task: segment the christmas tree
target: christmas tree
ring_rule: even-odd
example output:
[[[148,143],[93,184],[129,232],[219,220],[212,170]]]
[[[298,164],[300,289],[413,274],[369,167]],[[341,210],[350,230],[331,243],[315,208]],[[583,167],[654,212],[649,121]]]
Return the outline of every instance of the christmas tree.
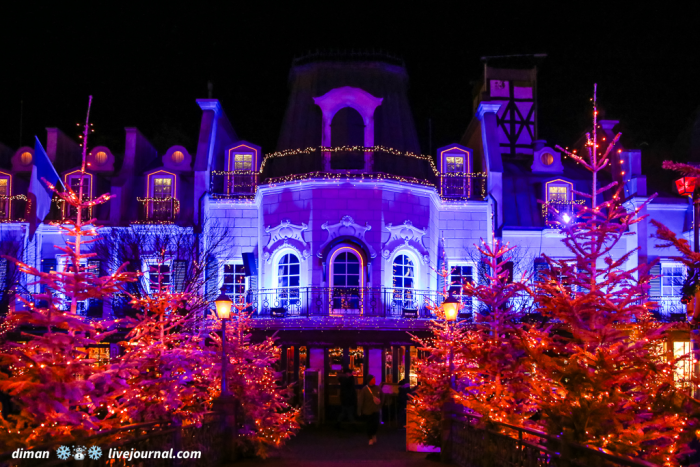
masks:
[[[437,318],[430,323],[431,336],[427,338],[413,337],[419,346],[419,351],[425,355],[416,362],[416,370],[418,385],[407,406],[407,411],[410,415],[407,429],[409,438],[412,442],[428,446],[441,446],[443,410],[452,400],[453,392],[452,388],[459,365],[454,364],[464,359],[459,353],[466,338],[463,324],[445,321],[444,309],[435,303],[428,306]],[[444,260],[442,266],[436,273],[442,280],[443,286],[442,295],[444,300],[449,297],[448,285],[452,285],[450,280],[451,270],[446,269]]]
[[[593,132],[587,135],[587,158],[582,157],[558,147],[592,173],[591,193],[576,193],[589,201],[587,206],[575,206],[576,221],[562,224],[563,243],[572,252],[572,259],[556,259],[543,255],[549,267],[542,280],[537,282],[534,299],[542,314],[556,323],[551,333],[529,349],[539,377],[529,379],[532,392],[538,399],[546,429],[565,440],[607,449],[615,453],[633,455],[666,465],[674,465],[678,438],[685,422],[678,402],[683,398],[673,379],[673,363],[665,360],[662,349],[668,328],[653,320],[645,302],[650,282],[650,264],[635,265],[631,260],[637,249],[626,251],[624,240],[633,225],[644,220],[640,213],[644,204],[627,208],[614,182],[599,188],[597,178],[608,164],[620,135],[616,136],[602,152],[597,137],[597,110],[594,92],[593,105]]]
[[[66,246],[60,246],[66,266],[60,271],[43,272],[35,267],[14,259],[21,272],[35,278],[33,285],[40,286],[40,292],[33,294],[31,301],[19,296],[27,309],[10,313],[4,326],[19,335],[18,342],[6,341],[0,350],[0,390],[10,395],[19,412],[1,420],[0,443],[3,449],[31,446],[63,438],[81,436],[113,426],[116,418],[110,417],[106,408],[113,405],[120,389],[127,387],[123,377],[109,368],[108,363],[89,357],[90,349],[101,345],[110,334],[102,325],[77,314],[79,303],[90,299],[103,300],[122,290],[122,283],[135,280],[135,274],[125,273],[123,266],[110,275],[100,276],[98,271],[86,264],[93,254],[85,252],[98,234],[93,219],[87,220],[83,217],[91,207],[104,203],[111,197],[107,193],[94,200],[86,199],[82,182],[77,192],[68,187],[61,191],[46,183],[59,199],[75,211],[75,219],[65,219],[58,225],[66,237]],[[90,126],[86,120],[83,136],[83,159],[80,175],[86,178],[86,149]]]
[[[540,336],[538,327],[527,323],[527,315],[522,307],[515,306],[516,302],[522,302],[527,290],[528,275],[513,281],[511,268],[506,267],[513,249],[494,239],[491,245],[484,243],[478,247],[484,266],[485,281],[481,284],[465,283],[463,294],[479,302],[481,306],[474,318],[474,324],[461,333],[462,340],[451,343],[459,347],[459,353],[463,359],[459,367],[459,380],[455,400],[481,416],[482,425],[494,428],[491,422],[504,422],[522,426],[537,410],[537,400],[531,397],[528,387],[530,379],[539,377],[528,356],[528,348],[537,343]]]
[[[162,283],[162,275],[158,275],[158,283],[153,285],[154,289],[150,295],[132,296],[131,306],[139,311],[136,318],[125,318],[126,324],[131,329],[122,345],[124,353],[112,366],[120,374],[128,374],[128,386],[119,399],[119,404],[111,409],[124,424],[161,420],[170,421],[183,425],[201,423],[204,413],[211,410],[211,402],[216,390],[213,385],[216,356],[211,348],[206,347],[198,325],[197,313],[188,307],[193,301],[190,293],[173,293],[170,286]]]
[[[226,345],[228,362],[227,371],[227,386],[239,404],[238,441],[243,450],[264,458],[268,456],[271,449],[279,448],[299,430],[300,410],[290,406],[288,402],[292,394],[289,388],[278,386],[279,376],[273,367],[279,359],[280,348],[276,346],[274,337],[268,337],[260,343],[251,342],[252,319],[249,304],[236,303],[226,327]],[[217,350],[217,355],[221,355],[220,321],[216,319],[217,327],[211,335]],[[219,362],[215,373],[220,375],[221,367]]]

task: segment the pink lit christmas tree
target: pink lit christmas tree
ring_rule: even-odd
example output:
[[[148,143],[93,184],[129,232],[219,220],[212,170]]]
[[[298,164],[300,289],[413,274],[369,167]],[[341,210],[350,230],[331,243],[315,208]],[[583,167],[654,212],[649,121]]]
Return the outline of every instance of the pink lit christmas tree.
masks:
[[[251,342],[250,330],[252,326],[251,312],[245,310],[250,306],[244,303],[236,303],[231,312],[231,316],[226,328],[226,344],[228,361],[227,372],[227,385],[239,405],[239,433],[238,441],[243,450],[264,458],[268,456],[270,451],[280,447],[299,430],[300,410],[290,406],[288,402],[291,396],[291,389],[279,386],[279,376],[273,367],[279,359],[280,348],[276,346],[274,337],[268,337],[260,343]],[[218,327],[211,335],[217,350],[215,355],[221,355],[220,321],[215,318]],[[221,369],[218,361],[215,375],[220,375]]]
[[[598,188],[598,177],[608,164],[619,133],[602,152],[597,137],[597,110],[594,92],[593,105],[593,130],[586,143],[587,157],[582,157],[558,147],[592,173],[591,193],[576,193],[588,200],[589,206],[577,206],[576,221],[562,226],[563,242],[572,254],[572,259],[555,259],[545,255],[549,269],[542,281],[537,282],[534,298],[539,311],[557,324],[549,337],[543,337],[539,345],[531,347],[530,356],[545,378],[530,378],[532,392],[539,401],[544,423],[549,432],[569,441],[604,448],[616,453],[637,456],[666,465],[675,465],[678,439],[685,423],[679,404],[683,397],[673,380],[673,363],[665,360],[662,350],[667,328],[653,320],[645,302],[651,277],[649,264],[636,265],[632,260],[638,249],[626,250],[624,240],[633,226],[643,220],[640,211],[644,205],[627,208],[620,196],[621,189],[610,193],[617,182]],[[598,202],[605,193],[609,193],[605,201]]]
[[[0,351],[0,390],[10,395],[20,413],[0,420],[0,445],[5,449],[32,446],[50,441],[84,435],[113,426],[116,421],[108,416],[106,408],[113,405],[120,389],[127,387],[124,378],[110,369],[107,363],[88,357],[89,348],[99,346],[110,334],[99,324],[77,314],[79,302],[92,299],[103,300],[122,290],[122,283],[135,280],[135,274],[125,272],[123,267],[109,275],[100,276],[99,272],[87,266],[87,260],[93,256],[85,250],[95,239],[97,232],[93,219],[86,220],[83,216],[90,208],[104,203],[111,197],[107,193],[94,200],[85,199],[82,182],[76,193],[68,186],[63,192],[48,184],[58,198],[75,210],[75,219],[64,219],[58,226],[66,237],[66,247],[59,246],[65,259],[65,267],[60,271],[45,272],[13,258],[23,273],[35,278],[33,285],[41,286],[41,292],[33,294],[31,301],[19,295],[27,310],[18,310],[7,317],[7,327],[20,333],[20,342],[5,342]],[[80,175],[86,177],[86,156],[87,140],[90,126],[86,120],[83,137],[83,159]]]

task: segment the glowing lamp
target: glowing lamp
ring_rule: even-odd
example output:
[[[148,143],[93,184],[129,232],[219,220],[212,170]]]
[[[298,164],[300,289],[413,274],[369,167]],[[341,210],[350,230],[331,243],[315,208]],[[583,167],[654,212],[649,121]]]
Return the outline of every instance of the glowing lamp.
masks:
[[[441,306],[447,321],[454,321],[457,319],[458,313],[460,306],[460,302],[453,297],[451,293],[450,293],[449,297],[443,302]]]
[[[568,224],[571,220],[571,218],[569,214],[568,213],[564,213],[562,217],[564,223]]]
[[[675,181],[676,187],[680,195],[685,196],[692,196],[695,189],[696,183],[696,177],[684,177]]]
[[[229,319],[233,303],[230,299],[224,292],[224,286],[221,289],[221,293],[214,301],[218,318],[222,320],[226,320]]]

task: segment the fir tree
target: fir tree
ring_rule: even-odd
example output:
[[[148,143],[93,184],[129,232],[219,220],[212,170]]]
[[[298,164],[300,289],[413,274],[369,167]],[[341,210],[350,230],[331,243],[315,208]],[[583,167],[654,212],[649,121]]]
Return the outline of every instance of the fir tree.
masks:
[[[275,344],[275,337],[268,337],[260,343],[251,343],[251,312],[247,311],[249,304],[237,303],[231,311],[231,316],[226,329],[228,366],[227,367],[227,384],[233,396],[237,399],[240,409],[239,433],[238,441],[244,450],[264,458],[268,456],[271,449],[279,448],[299,430],[300,410],[290,406],[291,389],[279,386],[279,376],[274,367],[279,358],[280,349]],[[216,355],[221,355],[220,321],[216,320],[219,333],[212,333],[212,337],[217,349]],[[215,373],[220,375],[221,369],[219,362]]]
[[[0,352],[0,390],[9,394],[20,412],[1,420],[0,443],[4,448],[27,447],[63,438],[82,436],[114,425],[115,419],[109,416],[107,409],[114,404],[119,390],[126,387],[123,377],[109,368],[108,364],[88,357],[89,348],[101,344],[111,333],[102,325],[77,314],[78,302],[92,299],[105,300],[121,290],[124,282],[135,280],[135,275],[120,268],[112,274],[103,276],[85,264],[94,254],[84,252],[98,235],[94,220],[86,220],[82,217],[90,208],[106,202],[111,195],[105,194],[94,200],[85,199],[82,182],[77,193],[67,187],[61,192],[52,184],[47,184],[59,199],[75,210],[76,220],[64,219],[59,227],[67,238],[66,246],[58,247],[64,254],[66,267],[61,271],[43,272],[12,257],[22,273],[35,277],[34,285],[41,286],[41,292],[34,294],[31,300],[18,296],[27,309],[16,311],[7,317],[6,327],[20,333],[19,342],[5,342]],[[86,151],[89,126],[86,120],[83,137],[83,158],[80,177],[86,177]]]
[[[620,134],[615,137],[604,152],[600,150],[596,134],[597,114],[594,93],[593,128],[586,145],[588,155],[585,159],[558,147],[592,173],[591,193],[576,193],[589,200],[590,205],[577,207],[576,221],[562,226],[563,242],[573,255],[572,261],[544,256],[550,268],[544,280],[538,282],[534,298],[540,311],[556,323],[551,334],[542,338],[540,344],[530,349],[539,377],[530,379],[532,391],[539,400],[546,429],[565,440],[608,449],[616,453],[633,455],[674,466],[678,437],[685,422],[678,405],[681,395],[673,379],[673,362],[668,363],[659,350],[666,336],[666,327],[653,320],[645,302],[650,282],[650,264],[627,267],[636,250],[624,251],[624,239],[633,225],[643,220],[639,213],[643,206],[627,208],[618,191],[613,192],[606,201],[598,203],[599,197],[616,186],[615,181],[599,189],[596,178],[607,165]]]

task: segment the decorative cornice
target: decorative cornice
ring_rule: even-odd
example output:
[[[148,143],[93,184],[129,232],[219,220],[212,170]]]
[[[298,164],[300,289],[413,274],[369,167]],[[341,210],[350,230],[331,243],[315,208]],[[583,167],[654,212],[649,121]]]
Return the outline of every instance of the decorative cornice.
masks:
[[[309,254],[307,242],[303,239],[303,232],[308,229],[307,224],[295,225],[288,219],[280,221],[280,225],[273,228],[269,226],[265,229],[266,233],[270,234],[270,238],[268,244],[263,249],[263,256],[267,263],[271,263],[272,257],[276,251],[282,248],[287,247],[294,249],[300,254],[302,261],[308,258]]]
[[[375,258],[377,255],[373,248],[368,243],[365,238],[365,233],[371,229],[370,225],[366,223],[364,227],[354,222],[352,217],[347,215],[342,217],[340,222],[336,224],[330,225],[326,222],[321,226],[323,230],[327,230],[329,235],[325,242],[320,247],[317,255],[320,259],[323,254],[322,252],[329,243],[335,239],[342,236],[348,236],[355,237],[362,241],[369,251],[370,255],[370,258]]]
[[[426,229],[420,229],[414,226],[410,220],[407,220],[402,224],[393,227],[391,223],[384,227],[391,233],[390,237],[382,248],[382,255],[385,260],[389,260],[398,249],[407,247],[415,251],[420,258],[423,264],[429,264],[429,253],[423,243],[423,237],[426,233]]]

